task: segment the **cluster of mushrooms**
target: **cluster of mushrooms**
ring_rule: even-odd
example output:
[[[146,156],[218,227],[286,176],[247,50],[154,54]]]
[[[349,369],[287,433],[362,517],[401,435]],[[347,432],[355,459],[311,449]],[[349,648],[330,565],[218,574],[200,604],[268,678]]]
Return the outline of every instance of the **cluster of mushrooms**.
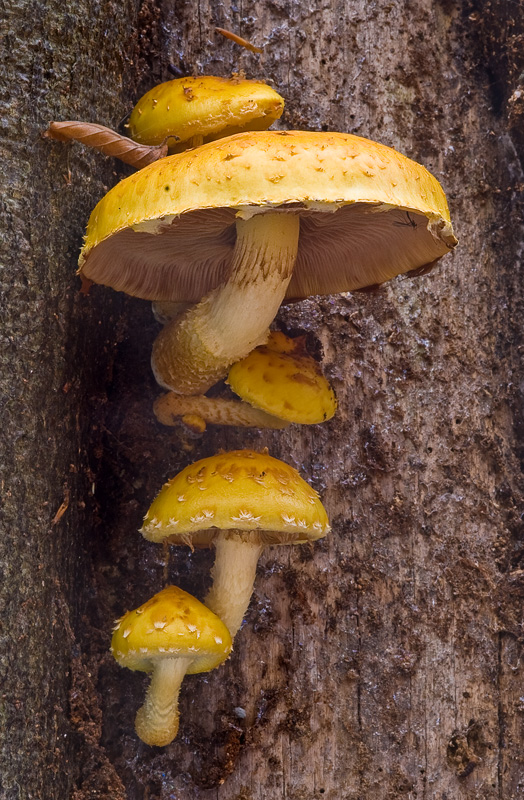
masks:
[[[209,77],[175,79],[152,89],[136,104],[129,121],[130,139],[101,126],[75,122],[51,123],[47,136],[58,139],[76,139],[129,162],[139,170],[111,189],[92,211],[78,269],[83,278],[152,301],[155,315],[164,325],[153,346],[152,367],[157,381],[166,391],[155,403],[156,418],[165,425],[183,424],[200,433],[210,424],[282,428],[291,423],[315,424],[331,418],[337,409],[334,394],[315,360],[306,351],[303,338],[291,339],[270,328],[282,302],[376,286],[399,274],[423,274],[456,245],[445,196],[437,180],[421,166],[388,147],[350,134],[266,129],[283,114],[283,99],[266,84],[234,76],[229,79]],[[264,452],[243,450],[218,454],[189,465],[162,488],[146,515],[141,532],[150,542],[216,548],[212,585],[203,603],[171,584],[116,622],[110,651],[121,666],[152,673],[146,698],[135,719],[138,736],[149,745],[166,746],[176,736],[179,724],[178,693],[185,674],[209,671],[227,660],[250,601],[258,560],[266,544],[302,544],[325,536],[330,529],[327,515],[317,494],[292,467]],[[227,386],[220,396],[207,397],[205,393],[225,378]]]

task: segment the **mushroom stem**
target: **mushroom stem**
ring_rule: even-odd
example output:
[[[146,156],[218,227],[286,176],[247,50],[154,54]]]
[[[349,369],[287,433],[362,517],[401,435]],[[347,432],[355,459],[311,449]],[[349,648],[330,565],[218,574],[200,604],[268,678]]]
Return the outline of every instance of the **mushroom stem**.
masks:
[[[171,392],[159,397],[155,402],[153,408],[156,417],[159,422],[167,426],[175,426],[185,415],[196,415],[206,423],[218,425],[223,425],[277,429],[282,429],[288,426],[288,422],[238,400],[231,400],[219,398],[210,398],[203,396],[184,396]]]
[[[191,136],[188,141],[188,147],[191,148],[199,147],[199,146],[203,145],[204,141],[204,136],[201,134],[194,134],[196,135]]]
[[[135,720],[135,728],[138,735],[147,745],[164,746],[170,743],[177,735],[179,724],[178,697],[181,683],[191,662],[188,658],[164,658],[155,663],[150,683],[143,706],[138,710]]]
[[[43,133],[43,137],[61,141],[75,140],[83,144],[98,150],[105,155],[114,157],[138,169],[142,168],[166,156],[169,148],[165,142],[156,146],[141,144],[110,129],[101,125],[79,121],[66,121],[58,122],[54,121],[49,124],[49,128]]]
[[[228,280],[206,295],[201,302],[165,326],[154,343],[152,361],[153,372],[160,385],[184,395],[203,393],[227,374],[229,367],[267,339],[269,325],[273,320],[284,297],[292,274],[298,248],[299,218],[293,212],[270,212],[256,214],[248,220],[237,219],[237,236]]]
[[[252,595],[258,560],[264,548],[260,541],[260,531],[253,531],[254,540],[249,540],[245,531],[230,530],[220,532],[215,540],[216,556],[212,571],[213,583],[204,601],[205,605],[219,617],[228,629],[233,639],[241,625]]]

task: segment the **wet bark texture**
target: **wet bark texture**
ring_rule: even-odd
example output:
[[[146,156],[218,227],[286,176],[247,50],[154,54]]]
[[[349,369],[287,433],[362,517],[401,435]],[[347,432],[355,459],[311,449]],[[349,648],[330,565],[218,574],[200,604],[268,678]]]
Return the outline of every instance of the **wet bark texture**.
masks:
[[[0,78],[5,221],[2,262],[2,537],[0,541],[0,798],[7,799],[134,800],[377,800],[395,798],[512,800],[524,796],[522,653],[524,550],[522,542],[522,286],[519,261],[522,247],[522,21],[519,3],[415,0],[332,0],[250,2],[106,3],[12,2],[3,5],[6,70]],[[174,74],[241,71],[266,79],[287,98],[282,127],[349,131],[384,142],[425,164],[444,183],[461,247],[426,278],[396,280],[378,292],[309,300],[281,310],[277,325],[291,334],[305,333],[338,392],[339,414],[327,425],[273,432],[214,429],[192,442],[155,423],[150,407],[157,393],[148,364],[156,330],[148,304],[96,287],[83,296],[73,272],[89,210],[126,169],[76,146],[41,141],[39,134],[50,119],[78,118],[116,126],[142,91]],[[163,551],[137,534],[143,513],[163,481],[191,461],[225,448],[264,447],[295,466],[319,490],[332,519],[333,534],[313,547],[267,549],[260,563],[254,597],[230,661],[209,675],[187,677],[181,695],[181,730],[176,742],[164,749],[146,747],[134,735],[133,718],[145,690],[145,677],[118,668],[107,653],[112,620],[159,590],[163,579]],[[205,594],[213,554],[176,548],[170,557],[169,580],[201,597]],[[258,57],[213,34],[217,24],[266,46]]]

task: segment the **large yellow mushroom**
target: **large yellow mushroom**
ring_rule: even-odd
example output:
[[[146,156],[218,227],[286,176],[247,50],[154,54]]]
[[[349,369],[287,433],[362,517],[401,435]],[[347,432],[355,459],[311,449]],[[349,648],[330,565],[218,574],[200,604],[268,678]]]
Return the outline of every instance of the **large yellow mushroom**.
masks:
[[[214,546],[216,551],[212,586],[204,602],[224,622],[233,638],[240,627],[251,597],[258,560],[265,546],[277,544],[300,544],[316,540],[326,535],[330,529],[326,512],[316,492],[303,480],[295,469],[263,452],[240,450],[205,458],[187,467],[164,486],[152,504],[144,520],[142,532],[148,541],[203,547]]]
[[[86,278],[149,300],[194,303],[163,328],[154,345],[152,365],[159,384],[180,394],[199,394],[227,375],[228,368],[267,340],[268,329],[283,300],[358,289],[382,283],[399,274],[426,270],[456,245],[447,204],[441,185],[425,168],[388,147],[348,134],[293,131],[267,132],[237,134],[161,160],[122,181],[103,198],[91,214],[79,269]]]

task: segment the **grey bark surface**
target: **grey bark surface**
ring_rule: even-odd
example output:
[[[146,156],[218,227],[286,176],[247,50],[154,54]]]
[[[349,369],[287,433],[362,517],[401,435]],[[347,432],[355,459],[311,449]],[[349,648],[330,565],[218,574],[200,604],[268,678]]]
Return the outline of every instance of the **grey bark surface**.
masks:
[[[521,83],[523,26],[518,3],[335,0],[154,4],[76,2],[73,6],[13,1],[2,6],[6,69],[0,78],[3,162],[2,311],[2,536],[0,540],[0,799],[147,800],[382,800],[386,798],[511,800],[524,796],[522,622],[524,576],[522,451],[522,190],[524,185]],[[80,118],[115,127],[142,92],[170,76],[169,69],[187,74],[239,72],[268,80],[287,100],[281,127],[350,131],[395,147],[432,170],[447,192],[460,246],[427,277],[396,279],[376,293],[317,298],[282,309],[276,323],[290,334],[304,333],[338,394],[339,413],[326,425],[272,432],[216,429],[193,441],[155,423],[150,407],[158,392],[149,370],[150,349],[158,328],[147,304],[96,286],[83,296],[73,270],[90,208],[126,170],[77,146],[43,142],[38,135],[50,119]],[[180,736],[166,749],[146,747],[133,732],[133,717],[146,689],[144,676],[119,669],[107,652],[113,620],[162,588],[165,553],[136,532],[161,483],[189,462],[223,449],[265,447],[291,464],[319,491],[332,520],[333,534],[313,547],[269,548],[261,559],[252,603],[229,662],[208,675],[189,676],[182,687]],[[213,553],[172,548],[168,580],[203,598]],[[213,34],[216,24],[265,46],[258,57]]]

